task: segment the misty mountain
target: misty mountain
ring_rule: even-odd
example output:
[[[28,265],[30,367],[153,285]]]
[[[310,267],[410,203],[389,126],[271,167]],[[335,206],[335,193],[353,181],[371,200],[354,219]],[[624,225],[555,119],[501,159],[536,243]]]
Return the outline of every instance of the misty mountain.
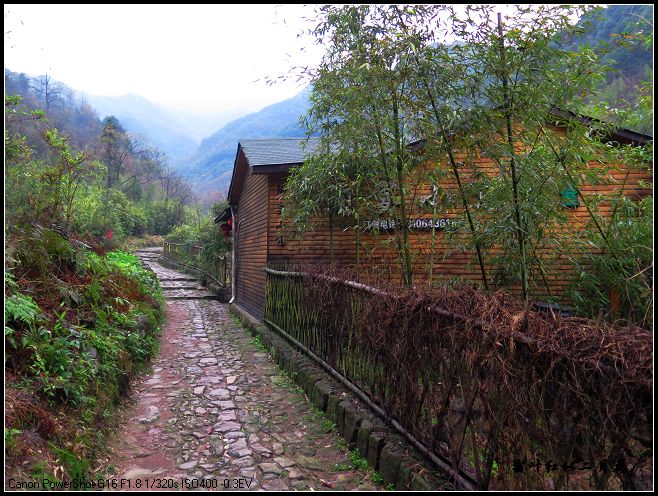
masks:
[[[587,14],[577,23],[581,27],[588,28],[587,33],[572,40],[571,48],[586,44],[594,48],[602,43],[607,44],[602,57],[603,61],[612,68],[598,85],[596,97],[591,99],[591,108],[585,109],[585,113],[604,120],[642,133],[653,134],[653,111],[649,108],[635,105],[640,97],[649,98],[653,92],[653,44],[652,37],[647,40],[643,37],[653,32],[653,5],[612,5],[598,12]],[[620,117],[617,109],[629,109],[633,111],[628,115]],[[611,110],[600,109],[601,102],[606,102]],[[646,81],[651,81],[650,85],[645,85]]]
[[[202,141],[195,153],[185,161],[177,171],[200,191],[215,189],[226,189],[230,182],[238,141],[251,138],[304,137],[306,132],[299,126],[299,119],[306,111],[309,105],[308,97],[311,91],[307,88],[291,98],[264,108],[258,112],[253,113],[231,122],[218,131]]]
[[[186,110],[168,109],[171,113],[176,115],[179,119],[186,132],[190,134],[197,142],[197,147],[203,139],[209,136],[228,123],[240,117],[244,116],[246,112],[242,111],[236,111],[213,113],[198,113]]]
[[[191,155],[197,148],[202,138],[212,132],[235,116],[231,114],[194,114],[190,112],[169,110],[137,95],[129,94],[121,96],[104,96],[85,94],[86,99],[97,111],[101,118],[111,115],[117,117],[128,131],[142,135],[167,154],[170,158],[174,167],[182,159]]]

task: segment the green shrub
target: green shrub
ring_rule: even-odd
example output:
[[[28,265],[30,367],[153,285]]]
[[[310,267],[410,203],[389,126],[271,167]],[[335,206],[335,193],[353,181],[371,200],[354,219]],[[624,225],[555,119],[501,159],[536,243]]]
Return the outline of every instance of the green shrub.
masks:
[[[10,273],[5,271],[5,288],[14,294],[5,297],[4,310],[5,317],[4,326],[5,341],[13,350],[18,347],[15,337],[17,330],[25,329],[34,332],[38,328],[42,315],[41,310],[31,296],[25,295],[18,291],[18,286]]]
[[[186,244],[196,244],[199,238],[200,228],[199,226],[187,224],[183,224],[175,227],[172,230],[165,238],[166,241],[171,242]]]
[[[50,229],[46,229],[38,226],[34,227],[30,226],[26,228],[24,235],[15,248],[14,256],[21,271],[34,277],[48,277],[52,274],[56,274],[62,271],[74,270],[77,262],[75,249],[62,235]]]
[[[146,233],[148,229],[148,215],[144,207],[140,206],[128,198],[123,192],[113,189],[106,189],[100,185],[88,190],[86,194],[80,195],[76,198],[75,208],[78,213],[74,220],[74,227],[81,233],[87,233],[96,237],[106,236],[111,228],[113,237],[120,240],[124,239],[129,235],[141,235]]]
[[[138,257],[132,254],[119,250],[108,253],[106,256],[108,263],[119,271],[120,273],[129,277],[137,282],[142,293],[157,295],[160,291],[159,281],[154,273],[143,268]]]
[[[120,384],[124,376],[152,356],[158,349],[157,329],[162,320],[162,293],[157,279],[152,272],[142,267],[137,257],[122,251],[109,252],[105,257],[87,251],[77,250],[66,240],[52,231],[36,230],[20,243],[16,253],[23,272],[36,274],[49,291],[59,291],[60,309],[51,310],[52,316],[48,319],[33,298],[21,293],[12,275],[5,271],[5,283],[11,294],[5,298],[5,336],[11,350],[18,358],[10,364],[29,381],[34,391],[51,403],[85,407],[85,415],[92,418],[117,398]],[[69,279],[74,272],[86,282],[82,288],[53,277],[53,265],[61,266],[63,259],[69,263]],[[27,247],[37,247],[37,253],[26,256]],[[28,270],[27,263],[39,266],[40,271]]]
[[[652,277],[653,255],[653,198],[647,197],[637,203],[624,197],[612,203],[615,214],[608,227],[605,240],[596,229],[590,227],[586,240],[588,253],[579,260],[576,266],[576,277],[568,295],[577,313],[584,316],[597,317],[600,311],[610,307],[610,296],[614,293],[619,294],[620,304],[618,316],[651,329],[653,318],[653,300]]]

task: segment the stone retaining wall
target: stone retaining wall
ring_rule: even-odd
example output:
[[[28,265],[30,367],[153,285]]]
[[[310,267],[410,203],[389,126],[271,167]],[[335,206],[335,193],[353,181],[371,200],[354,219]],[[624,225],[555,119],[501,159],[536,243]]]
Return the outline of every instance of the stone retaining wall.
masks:
[[[386,485],[392,484],[397,490],[454,490],[452,484],[403,437],[390,428],[353,394],[305,354],[298,350],[283,337],[252,317],[236,303],[229,306],[231,314],[237,317],[253,336],[259,336],[281,369],[286,370],[304,390],[309,401],[316,407],[324,412],[329,420],[335,424],[338,432],[344,439],[350,449],[358,449],[362,457],[366,458],[370,466],[379,472]]]

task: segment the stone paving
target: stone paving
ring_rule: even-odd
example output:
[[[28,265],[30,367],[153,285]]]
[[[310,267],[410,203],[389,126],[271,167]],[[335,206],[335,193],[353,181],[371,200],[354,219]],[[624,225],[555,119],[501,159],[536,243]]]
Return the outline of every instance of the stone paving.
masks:
[[[374,490],[382,488],[372,482],[366,471],[350,467],[348,454],[339,436],[330,430],[331,424],[309,406],[301,390],[287,377],[280,372],[269,356],[240,325],[229,317],[227,305],[211,299],[210,293],[197,286],[193,278],[163,267],[156,262],[157,251],[137,252],[160,278],[167,302],[167,325],[163,332],[161,351],[152,363],[152,372],[136,381],[131,394],[131,403],[124,412],[125,418],[112,450],[122,489],[187,489],[201,487],[223,490],[315,490],[340,489]]]

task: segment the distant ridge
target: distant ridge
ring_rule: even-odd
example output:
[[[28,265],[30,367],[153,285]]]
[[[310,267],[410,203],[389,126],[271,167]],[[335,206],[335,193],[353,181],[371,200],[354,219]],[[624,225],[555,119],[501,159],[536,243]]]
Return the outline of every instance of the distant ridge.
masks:
[[[179,161],[191,155],[197,148],[203,136],[230,120],[232,116],[227,114],[197,115],[184,112],[171,111],[140,96],[132,94],[128,94],[121,96],[104,96],[85,94],[85,98],[97,111],[101,119],[110,115],[117,117],[129,132],[141,134],[167,154],[175,167]]]
[[[300,126],[299,119],[308,110],[310,89],[306,88],[291,98],[266,107],[261,110],[230,122],[217,132],[202,141],[199,147],[193,155],[186,160],[186,164],[179,169],[180,173],[200,191],[208,191],[214,189],[226,190],[230,182],[238,141],[243,139],[266,138],[305,138],[305,130]]]

